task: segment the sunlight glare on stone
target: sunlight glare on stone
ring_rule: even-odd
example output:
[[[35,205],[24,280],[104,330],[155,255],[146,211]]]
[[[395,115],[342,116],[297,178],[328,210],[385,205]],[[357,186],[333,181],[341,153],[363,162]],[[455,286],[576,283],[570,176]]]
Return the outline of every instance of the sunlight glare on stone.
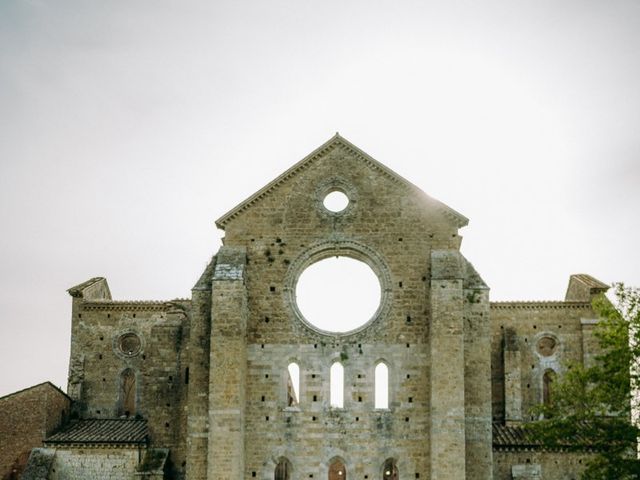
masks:
[[[296,288],[296,301],[299,309],[306,320],[314,326],[322,330],[341,333],[350,331],[367,323],[374,315],[380,303],[381,297],[381,287],[378,278],[368,265],[363,262],[347,257],[331,257],[312,264],[300,275]]]

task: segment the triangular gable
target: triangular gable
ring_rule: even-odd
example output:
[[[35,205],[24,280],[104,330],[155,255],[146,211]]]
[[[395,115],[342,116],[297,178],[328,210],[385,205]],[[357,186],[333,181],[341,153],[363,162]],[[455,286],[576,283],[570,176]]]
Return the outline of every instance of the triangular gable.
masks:
[[[388,178],[412,191],[438,209],[449,218],[454,221],[458,228],[464,227],[469,223],[467,218],[453,209],[429,196],[415,185],[393,171],[364,152],[341,136],[337,132],[331,139],[322,145],[261,189],[216,220],[216,226],[223,230],[229,222],[276,189],[279,185],[291,178],[330,151],[340,145],[357,158],[375,170],[379,171]]]

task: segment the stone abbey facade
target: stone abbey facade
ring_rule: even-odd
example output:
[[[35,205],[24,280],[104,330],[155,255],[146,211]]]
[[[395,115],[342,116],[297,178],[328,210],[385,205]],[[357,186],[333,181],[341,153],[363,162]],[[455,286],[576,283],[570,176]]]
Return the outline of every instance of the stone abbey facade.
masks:
[[[191,299],[151,302],[113,300],[105,278],[94,278],[69,290],[73,305],[68,395],[73,401],[72,419],[32,452],[24,478],[89,479],[177,478],[182,479],[337,480],[576,479],[587,453],[552,451],[530,439],[518,426],[531,419],[529,408],[551,396],[553,381],[568,361],[589,362],[597,347],[592,331],[596,322],[590,299],[608,287],[587,275],[572,275],[564,302],[490,302],[488,286],[460,252],[460,230],[468,221],[463,215],[433,199],[338,135],[215,222],[226,233],[222,245],[193,287]],[[336,255],[362,261],[375,272],[381,287],[380,305],[368,324],[342,334],[318,330],[303,316],[296,303],[296,283],[303,270],[314,263]],[[338,212],[327,209],[322,201],[334,190],[345,194],[349,204]],[[330,377],[338,367],[344,380],[341,402],[331,401]],[[378,405],[375,381],[388,383],[388,396]],[[292,366],[300,373],[293,379]]]

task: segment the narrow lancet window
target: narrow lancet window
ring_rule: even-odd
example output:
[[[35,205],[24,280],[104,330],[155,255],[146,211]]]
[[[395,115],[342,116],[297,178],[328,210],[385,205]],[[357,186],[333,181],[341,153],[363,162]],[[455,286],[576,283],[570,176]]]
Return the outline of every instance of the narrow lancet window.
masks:
[[[134,371],[128,368],[123,371],[120,376],[119,408],[119,415],[128,417],[136,414],[136,380]]]
[[[274,480],[290,480],[291,470],[291,465],[289,461],[285,458],[281,458],[276,466],[274,473]]]
[[[556,373],[552,370],[546,370],[543,376],[543,404],[548,406],[552,403],[552,398],[553,382],[555,381]]]
[[[344,370],[342,365],[340,362],[336,362],[331,366],[330,373],[330,406],[336,408],[343,408],[344,402]]]
[[[338,459],[334,459],[330,464],[329,469],[328,480],[346,480],[346,469],[342,460]]]
[[[287,368],[287,406],[294,406],[298,405],[299,401],[300,383],[300,370],[298,364],[294,363],[290,363]]]
[[[376,365],[374,378],[375,382],[375,409],[387,409],[389,404],[388,400],[389,396],[388,368],[386,364],[381,362]]]

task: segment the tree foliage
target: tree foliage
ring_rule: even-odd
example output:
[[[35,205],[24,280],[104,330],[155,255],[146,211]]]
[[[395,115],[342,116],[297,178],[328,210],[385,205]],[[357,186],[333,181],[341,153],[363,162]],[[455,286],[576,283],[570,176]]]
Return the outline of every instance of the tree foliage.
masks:
[[[616,303],[615,307],[604,295],[594,298],[593,306],[600,319],[595,329],[595,334],[600,346],[600,353],[596,355],[592,365],[568,364],[566,374],[554,384],[550,404],[537,406],[534,412],[543,419],[527,426],[545,445],[577,450],[589,447],[594,453],[583,475],[583,480],[640,479],[640,462],[637,456],[637,445],[640,434],[637,416],[640,404],[637,397],[640,392],[640,290],[626,287],[622,284],[614,284]]]

